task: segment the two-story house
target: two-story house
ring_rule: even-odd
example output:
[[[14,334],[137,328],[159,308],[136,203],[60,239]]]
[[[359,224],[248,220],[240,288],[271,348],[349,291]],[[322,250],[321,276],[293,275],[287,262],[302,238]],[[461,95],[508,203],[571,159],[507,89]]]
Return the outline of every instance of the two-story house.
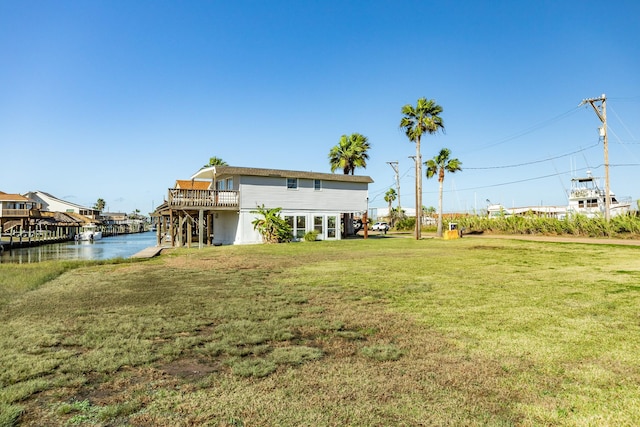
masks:
[[[281,214],[292,226],[295,238],[300,239],[309,231],[317,230],[319,240],[341,239],[341,221],[348,214],[361,214],[367,212],[368,198],[368,184],[374,182],[370,177],[338,174],[225,166],[213,166],[199,170],[189,180],[177,181],[175,188],[169,189],[167,201],[155,211],[159,221],[158,236],[166,236],[175,245],[189,245],[196,240],[200,244],[245,244],[262,242],[262,238],[251,223],[260,216],[254,212],[259,205],[268,208],[281,208]]]
[[[31,220],[35,218],[40,218],[39,204],[19,194],[11,194],[0,192],[0,232],[8,232],[13,228],[19,230],[26,229],[29,225]]]

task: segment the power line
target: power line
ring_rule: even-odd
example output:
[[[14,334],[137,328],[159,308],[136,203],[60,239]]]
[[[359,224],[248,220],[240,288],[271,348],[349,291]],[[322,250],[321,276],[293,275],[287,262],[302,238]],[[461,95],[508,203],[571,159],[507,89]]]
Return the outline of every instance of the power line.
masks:
[[[494,143],[492,143],[467,151],[472,152],[482,150],[488,148],[494,147],[528,134],[534,132],[534,131],[549,125],[555,122],[565,118],[579,111],[580,109],[579,107],[575,107],[557,116],[534,125],[517,133],[507,137]]]
[[[497,169],[510,168],[523,166],[541,163],[554,160],[560,158],[570,156],[575,154],[595,147],[599,145],[599,142],[592,145],[582,149],[577,150],[573,152],[544,159],[540,160],[533,161],[510,165],[506,165],[485,167],[465,167],[464,170],[476,170]]]
[[[457,191],[463,191],[474,190],[497,187],[525,182],[533,181],[568,174],[574,171],[565,171],[563,172],[557,172],[553,174],[546,175],[518,180],[482,186],[457,189]],[[630,163],[626,164],[610,164],[609,167],[623,167],[640,166],[640,163]],[[588,169],[598,169],[604,166],[604,164],[600,164],[596,166]],[[428,194],[437,194],[437,191],[429,191]],[[444,192],[450,192],[450,190],[444,190]]]

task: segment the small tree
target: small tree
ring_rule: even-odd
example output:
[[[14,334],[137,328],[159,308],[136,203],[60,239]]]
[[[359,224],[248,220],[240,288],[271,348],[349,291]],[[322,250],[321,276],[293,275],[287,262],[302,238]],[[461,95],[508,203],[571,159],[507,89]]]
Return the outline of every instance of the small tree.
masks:
[[[93,209],[100,211],[103,211],[106,205],[106,203],[103,198],[99,198],[94,205]]]
[[[397,197],[396,191],[392,188],[390,188],[385,194],[384,199],[388,204],[388,211],[389,219],[391,222],[390,226],[393,226],[392,211],[392,205],[393,201],[395,201]]]
[[[427,168],[426,175],[428,179],[437,175],[439,184],[439,210],[437,226],[437,236],[442,238],[443,231],[442,233],[443,220],[442,216],[443,212],[443,205],[442,201],[443,195],[443,183],[445,175],[445,172],[454,173],[461,170],[462,163],[458,158],[450,159],[450,149],[444,148],[440,150],[439,154],[432,159],[431,159],[424,163]]]
[[[390,216],[391,226],[396,227],[398,226],[398,224],[406,219],[406,215],[404,210],[403,210],[399,207],[394,207],[396,208],[392,208],[390,212]]]
[[[263,216],[255,219],[252,223],[254,230],[257,230],[262,236],[266,243],[277,243],[288,242],[293,239],[293,231],[291,227],[280,215],[281,208],[276,208],[268,209],[263,205],[257,207],[257,209],[250,212]]]

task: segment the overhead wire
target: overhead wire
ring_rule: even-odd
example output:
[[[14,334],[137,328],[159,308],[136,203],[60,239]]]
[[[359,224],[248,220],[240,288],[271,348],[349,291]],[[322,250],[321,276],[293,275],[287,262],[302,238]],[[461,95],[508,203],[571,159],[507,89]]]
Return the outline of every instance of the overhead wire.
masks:
[[[494,147],[528,134],[548,125],[555,122],[565,118],[579,111],[580,107],[579,106],[571,109],[557,116],[534,125],[528,128],[509,136],[497,141],[497,142],[478,147],[474,149],[468,150],[468,152],[472,152]]]
[[[599,142],[596,143],[582,149],[581,149],[565,154],[534,161],[510,165],[493,166],[485,167],[465,167],[465,170],[480,170],[495,169],[510,168],[530,165],[550,161],[564,157],[567,157],[590,149],[595,147],[599,145]]]

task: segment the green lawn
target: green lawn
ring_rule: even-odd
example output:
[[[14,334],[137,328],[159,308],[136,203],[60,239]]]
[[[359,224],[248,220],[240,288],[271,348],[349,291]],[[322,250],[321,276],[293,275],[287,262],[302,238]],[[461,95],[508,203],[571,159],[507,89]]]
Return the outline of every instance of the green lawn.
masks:
[[[0,265],[0,425],[211,426],[358,426],[489,425],[632,426],[640,423],[640,247],[529,242],[496,239],[422,240],[378,236],[365,240],[175,250],[152,260],[137,262]]]

